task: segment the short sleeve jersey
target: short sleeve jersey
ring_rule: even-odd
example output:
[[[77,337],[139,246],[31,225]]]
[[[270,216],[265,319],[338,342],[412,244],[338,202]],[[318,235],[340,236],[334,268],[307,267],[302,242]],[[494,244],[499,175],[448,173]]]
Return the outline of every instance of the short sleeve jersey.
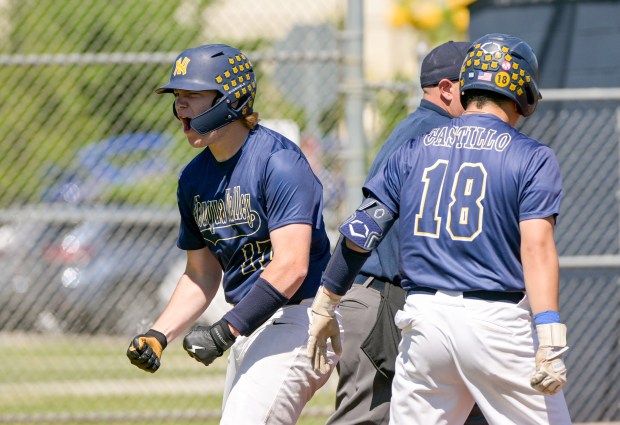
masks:
[[[371,167],[366,181],[370,180],[381,168],[393,152],[409,140],[425,133],[436,127],[447,124],[452,118],[446,111],[426,99],[422,99],[418,108],[397,126],[380,149]],[[399,250],[398,227],[398,219],[376,249],[372,251],[370,256],[361,269],[360,274],[367,276],[372,276],[383,281],[389,281],[398,284],[400,279],[398,254]]]
[[[525,290],[520,256],[520,221],[559,215],[562,185],[559,166],[554,153],[550,148],[524,135],[495,116],[476,114],[455,118],[447,125],[436,128],[425,135],[410,141],[392,155],[383,168],[364,188],[399,216],[401,285],[408,290],[419,286],[438,289],[463,291],[478,290],[520,291]]]
[[[308,273],[300,288],[290,301],[296,301],[314,296],[320,284],[320,277],[330,257],[330,248],[322,216],[322,186],[312,171],[304,155],[295,144],[278,133],[259,125],[252,130],[241,149],[231,158],[223,162],[216,161],[208,148],[196,156],[182,171],[179,177],[177,197],[181,218],[180,230],[177,245],[183,250],[194,250],[208,247],[218,260],[224,273],[223,284],[226,301],[237,304],[247,292],[274,256],[269,232],[289,224],[308,224],[312,226],[312,239]]]

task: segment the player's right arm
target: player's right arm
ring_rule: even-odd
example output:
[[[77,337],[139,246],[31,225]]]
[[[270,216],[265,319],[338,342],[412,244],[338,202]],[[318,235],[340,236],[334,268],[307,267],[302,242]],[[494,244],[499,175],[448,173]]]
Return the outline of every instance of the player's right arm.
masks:
[[[327,341],[330,340],[335,353],[340,355],[341,345],[339,327],[335,312],[341,297],[347,292],[372,250],[376,248],[395,220],[394,214],[384,205],[372,197],[365,199],[352,215],[340,225],[339,229],[341,236],[337,243],[331,258],[322,277],[322,284],[315,297],[312,307],[312,318],[309,330],[309,335],[307,355],[311,360],[314,370],[324,374],[330,370],[327,358]]]
[[[372,250],[376,248],[387,233],[396,219],[396,215],[385,205],[371,196],[364,200],[354,213],[339,226],[341,237],[335,247],[334,251],[323,276],[322,283],[326,293],[336,296],[343,296],[349,288]]]
[[[199,318],[214,298],[220,284],[222,272],[218,262],[208,248],[187,251],[187,262],[185,271],[180,278],[168,304],[160,316],[147,333],[138,335],[132,339],[128,349],[127,354],[132,364],[148,372],[154,372],[159,368],[161,356],[168,343],[174,339]]]
[[[312,307],[312,318],[309,330],[307,355],[311,360],[313,367],[316,371],[323,372],[327,371],[327,339],[331,341],[336,354],[341,345],[338,325],[335,313],[336,308],[341,298],[349,289],[373,249],[377,247],[396,219],[399,205],[400,175],[400,160],[404,156],[402,148],[393,153],[382,168],[364,187],[365,199],[349,218],[342,223],[339,228],[341,236],[335,247],[330,260],[322,276],[322,284],[315,297]]]
[[[169,341],[173,340],[198,319],[214,298],[221,282],[222,272],[220,264],[208,248],[186,251],[187,255],[186,269],[180,278],[168,304],[161,315],[154,324],[153,327],[166,335]]]

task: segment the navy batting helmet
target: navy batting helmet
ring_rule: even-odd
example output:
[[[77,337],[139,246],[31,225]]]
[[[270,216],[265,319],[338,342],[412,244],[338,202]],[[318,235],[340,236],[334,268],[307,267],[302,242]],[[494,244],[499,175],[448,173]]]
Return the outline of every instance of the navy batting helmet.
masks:
[[[175,90],[202,91],[213,90],[220,93],[213,106],[203,113],[193,118],[190,122],[190,127],[200,134],[204,134],[222,127],[238,119],[250,115],[253,111],[253,105],[256,93],[256,81],[252,65],[246,56],[239,50],[230,46],[222,44],[211,44],[185,50],[176,59],[171,72],[169,83],[155,90],[158,94],[169,93]]]
[[[460,80],[460,88],[462,96],[467,90],[475,89],[486,90],[502,94],[515,102],[520,113],[524,116],[530,116],[536,108],[538,101],[543,98],[537,86],[538,74],[538,64],[536,56],[529,45],[519,38],[504,34],[488,34],[475,41],[469,49],[461,69]],[[464,101],[463,95],[460,102]]]

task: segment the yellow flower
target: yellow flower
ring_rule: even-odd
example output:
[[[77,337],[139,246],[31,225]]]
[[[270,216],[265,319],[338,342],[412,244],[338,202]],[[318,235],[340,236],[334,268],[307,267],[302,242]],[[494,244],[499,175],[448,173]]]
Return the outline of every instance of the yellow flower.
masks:
[[[457,31],[462,32],[466,32],[468,28],[470,20],[470,13],[468,7],[462,7],[455,9],[452,13],[450,18],[453,26]]]
[[[391,12],[390,17],[390,25],[397,28],[400,28],[406,25],[410,22],[409,10],[405,7],[400,4],[394,7]]]
[[[418,0],[411,3],[409,10],[413,25],[423,30],[433,30],[440,26],[443,20],[443,10],[434,0]]]
[[[462,8],[466,7],[475,2],[475,0],[446,0],[446,4],[448,9],[452,11]]]

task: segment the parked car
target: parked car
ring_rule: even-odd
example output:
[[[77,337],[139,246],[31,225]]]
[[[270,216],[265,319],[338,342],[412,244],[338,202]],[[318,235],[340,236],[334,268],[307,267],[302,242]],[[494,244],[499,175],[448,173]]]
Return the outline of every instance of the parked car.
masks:
[[[173,166],[165,161],[171,137],[160,133],[137,133],[108,139],[84,147],[77,153],[77,162],[67,169],[44,191],[42,204],[13,209],[13,217],[0,225],[0,266],[3,272],[0,278],[0,330],[34,330],[50,332],[131,333],[146,327],[158,313],[160,307],[158,290],[169,269],[185,255],[175,245],[178,225],[177,210],[165,211],[143,205],[114,205],[98,203],[98,195],[113,185],[141,184]],[[133,154],[139,159],[129,163],[117,160]]]
[[[121,333],[137,330],[141,326],[146,326],[158,313],[158,288],[173,263],[183,254],[175,245],[177,224],[82,221],[78,223],[41,228],[36,243],[32,243],[27,252],[22,251],[9,266],[7,271],[8,281],[4,286],[1,299],[6,303],[2,307],[2,326],[3,330],[30,329],[50,331],[78,332]]]

